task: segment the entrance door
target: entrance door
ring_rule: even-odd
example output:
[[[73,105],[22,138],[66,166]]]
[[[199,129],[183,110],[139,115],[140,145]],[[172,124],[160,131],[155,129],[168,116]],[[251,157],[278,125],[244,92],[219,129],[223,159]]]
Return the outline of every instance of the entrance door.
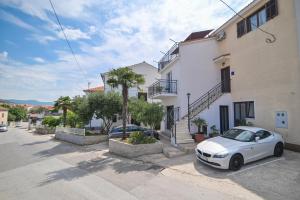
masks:
[[[167,106],[167,122],[166,126],[167,130],[171,130],[172,127],[174,122],[174,107],[173,105],[171,106]]]
[[[221,69],[221,74],[222,88],[222,92],[225,93],[230,93],[231,91],[230,76],[230,67],[226,67],[226,68]]]
[[[220,133],[223,134],[223,132],[227,131],[229,128],[229,119],[228,106],[220,106]]]

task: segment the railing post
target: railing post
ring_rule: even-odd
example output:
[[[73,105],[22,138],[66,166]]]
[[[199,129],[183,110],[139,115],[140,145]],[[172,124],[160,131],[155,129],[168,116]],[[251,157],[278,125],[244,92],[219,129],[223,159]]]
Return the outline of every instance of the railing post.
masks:
[[[208,107],[207,107],[209,110],[209,104],[210,106],[209,101],[209,94],[210,96],[209,90],[207,95],[208,97],[207,103],[208,101]]]
[[[190,95],[192,94],[188,93],[187,93],[188,107],[188,128],[190,134]]]

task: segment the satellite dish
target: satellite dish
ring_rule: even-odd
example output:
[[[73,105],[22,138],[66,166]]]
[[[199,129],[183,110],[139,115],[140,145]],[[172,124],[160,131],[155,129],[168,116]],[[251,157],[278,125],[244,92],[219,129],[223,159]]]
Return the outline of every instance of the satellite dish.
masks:
[[[217,41],[221,41],[226,38],[226,34],[224,30],[220,31],[216,36],[216,39]]]

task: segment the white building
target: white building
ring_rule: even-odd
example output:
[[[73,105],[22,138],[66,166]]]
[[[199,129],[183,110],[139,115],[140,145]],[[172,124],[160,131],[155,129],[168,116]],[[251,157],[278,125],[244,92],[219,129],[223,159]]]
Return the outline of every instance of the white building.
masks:
[[[162,79],[154,83],[149,89],[150,97],[156,99],[161,99],[167,114],[161,126],[163,132],[171,133],[171,139],[177,143],[192,142],[190,134],[196,132],[194,125],[189,128],[188,117],[193,118],[199,116],[208,122],[207,133],[210,128],[213,124],[222,132],[234,126],[238,126],[250,122],[254,125],[278,132],[284,137],[286,142],[285,147],[291,149],[300,151],[299,122],[298,118],[300,111],[299,97],[300,93],[300,75],[299,71],[300,61],[299,35],[300,29],[300,16],[299,12],[300,4],[298,0],[285,1],[281,0],[255,0],[245,7],[241,11],[213,32],[205,31],[193,33],[184,41],[174,45],[159,62],[159,69]],[[188,110],[187,93],[190,93],[190,105]],[[261,28],[269,33],[263,32]],[[271,134],[266,132],[266,136]]]
[[[133,72],[143,75],[144,79],[145,79],[145,83],[129,89],[128,93],[130,99],[130,97],[143,98],[149,102],[159,102],[159,100],[154,100],[150,98],[148,93],[148,89],[152,83],[160,79],[161,76],[159,72],[158,74],[158,69],[152,65],[151,65],[144,61],[145,62],[138,63],[127,67],[131,68]],[[102,78],[104,85],[104,91],[105,93],[113,91],[115,92],[119,92],[121,95],[122,88],[121,86],[115,87],[110,86],[107,82],[108,78],[108,72],[100,74]],[[117,126],[122,124],[121,116],[116,116],[116,120],[114,122],[113,126]],[[129,123],[131,123],[130,121],[129,119]]]
[[[154,82],[159,79],[160,79],[160,75],[158,72],[157,68],[152,65],[151,65],[144,61],[140,63],[129,66],[128,67],[132,69],[135,73],[143,75],[145,80],[145,83],[136,87],[130,88],[129,91],[129,97],[139,97],[144,96],[147,101],[151,100],[147,92],[148,92],[148,87]],[[118,92],[121,94],[122,89],[121,86],[114,88],[108,84],[107,83],[108,76],[108,72],[100,74],[102,78],[104,85],[104,92],[106,93],[112,91]]]
[[[205,119],[208,124],[208,128],[214,125],[223,132],[233,125],[232,116],[228,114],[227,119],[219,120],[219,109],[224,109],[223,107],[227,106],[227,115],[228,109],[232,104],[230,93],[226,93],[226,89],[230,91],[230,88],[226,88],[227,85],[221,84],[221,73],[219,68],[214,64],[213,59],[218,56],[218,47],[215,39],[207,37],[211,30],[192,33],[183,41],[175,44],[159,62],[159,69],[162,79],[155,82],[149,89],[150,97],[154,99],[160,99],[165,107],[165,117],[161,125],[161,131],[169,134],[175,143],[183,143],[192,142],[190,133],[196,132],[196,128],[191,122],[188,128],[188,92],[190,95],[190,118],[200,117]],[[176,136],[175,134],[174,119],[176,122]],[[222,93],[222,88],[224,93]]]

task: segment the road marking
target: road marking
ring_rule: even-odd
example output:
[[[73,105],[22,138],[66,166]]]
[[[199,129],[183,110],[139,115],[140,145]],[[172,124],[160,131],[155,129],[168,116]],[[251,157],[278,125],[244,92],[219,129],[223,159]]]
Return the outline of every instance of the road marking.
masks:
[[[263,163],[252,166],[238,171],[237,172],[233,172],[226,175],[229,176],[230,176],[238,174],[248,170],[250,170],[257,167],[265,165],[271,163],[281,160],[284,160],[284,158],[279,158],[277,159]]]

